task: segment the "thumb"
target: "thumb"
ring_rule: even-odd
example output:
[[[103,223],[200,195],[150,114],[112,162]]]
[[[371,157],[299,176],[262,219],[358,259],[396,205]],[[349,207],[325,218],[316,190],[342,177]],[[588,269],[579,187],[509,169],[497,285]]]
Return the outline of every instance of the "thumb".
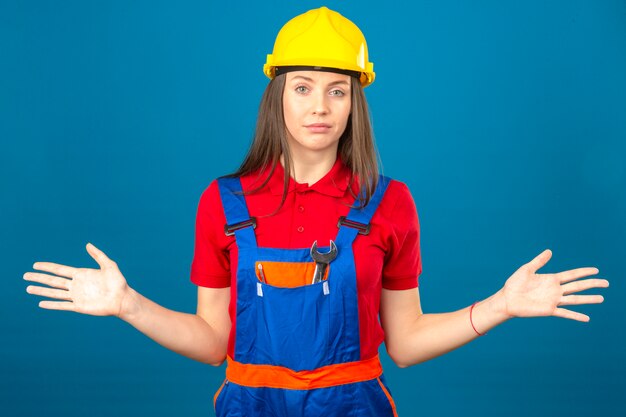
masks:
[[[551,259],[552,253],[550,249],[546,249],[537,256],[527,264],[527,265],[531,271],[531,272],[535,273],[536,271],[542,267]]]
[[[87,243],[86,248],[88,252],[93,259],[98,263],[101,268],[109,267],[115,264],[111,259],[106,256],[106,254],[97,248],[91,243]]]

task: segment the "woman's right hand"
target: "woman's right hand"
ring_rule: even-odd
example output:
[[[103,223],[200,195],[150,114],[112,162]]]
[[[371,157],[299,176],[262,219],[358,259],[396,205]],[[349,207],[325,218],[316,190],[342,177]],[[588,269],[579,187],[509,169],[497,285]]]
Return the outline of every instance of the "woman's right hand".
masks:
[[[24,273],[24,280],[36,282],[47,285],[52,288],[30,285],[26,288],[28,293],[51,298],[58,301],[40,301],[39,307],[47,309],[72,311],[91,315],[102,316],[114,315],[119,317],[122,313],[125,299],[130,298],[130,288],[115,262],[108,258],[105,254],[90,243],[86,245],[87,252],[96,260],[101,269],[78,268],[47,262],[36,262],[32,269],[48,272],[56,275],[31,272]]]

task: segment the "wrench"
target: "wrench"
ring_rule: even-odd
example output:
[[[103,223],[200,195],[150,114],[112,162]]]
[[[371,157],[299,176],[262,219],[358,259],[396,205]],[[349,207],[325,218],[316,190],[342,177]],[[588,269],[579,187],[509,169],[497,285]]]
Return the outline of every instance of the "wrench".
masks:
[[[325,253],[321,253],[317,251],[317,241],[314,242],[311,248],[310,253],[312,258],[316,263],[315,271],[313,277],[312,284],[318,283],[322,281],[327,266],[331,262],[337,257],[338,250],[336,244],[330,239],[330,251]]]

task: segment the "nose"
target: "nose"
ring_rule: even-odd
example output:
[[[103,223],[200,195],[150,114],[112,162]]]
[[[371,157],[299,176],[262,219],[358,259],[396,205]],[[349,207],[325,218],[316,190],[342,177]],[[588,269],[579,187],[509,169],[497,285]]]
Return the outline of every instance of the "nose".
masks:
[[[319,115],[320,114],[326,114],[329,112],[328,99],[327,95],[323,91],[319,90],[314,95],[313,109],[313,114]]]

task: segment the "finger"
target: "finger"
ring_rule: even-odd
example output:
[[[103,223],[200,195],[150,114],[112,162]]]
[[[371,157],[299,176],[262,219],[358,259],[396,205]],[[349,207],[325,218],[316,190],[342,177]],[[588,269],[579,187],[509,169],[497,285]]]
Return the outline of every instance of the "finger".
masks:
[[[558,305],[568,305],[589,304],[598,304],[604,302],[604,297],[600,295],[570,295],[561,297],[561,300]]]
[[[552,255],[552,254],[551,250],[547,249],[546,249],[527,264],[527,266],[532,270],[530,271],[534,273],[548,262]]]
[[[44,274],[28,272],[23,275],[24,280],[44,284],[49,286],[66,290],[70,288],[68,286],[70,281],[69,279],[52,276]]]
[[[42,301],[39,303],[39,307],[46,309],[55,310],[74,311],[74,305],[72,302],[46,301]]]
[[[90,243],[86,245],[87,252],[93,257],[102,269],[115,265],[115,263],[103,252]]]
[[[33,285],[27,287],[26,291],[31,294],[39,295],[41,296],[63,300],[71,300],[69,291],[62,290],[43,287],[37,286],[31,286]]]
[[[572,293],[586,290],[592,288],[605,288],[609,286],[609,282],[604,279],[587,279],[585,280],[577,281],[562,285],[561,288],[563,291],[563,295],[571,294]]]
[[[555,274],[561,283],[565,283],[582,277],[598,274],[599,270],[594,267],[587,267],[583,268],[579,268],[565,271]]]
[[[33,269],[40,270],[52,273],[56,275],[71,278],[73,278],[78,268],[70,267],[65,265],[47,262],[37,262],[33,265]]]
[[[589,316],[576,312],[561,308],[556,308],[554,314],[553,312],[553,316],[561,317],[564,318],[571,319],[583,322],[587,322],[590,320]]]

